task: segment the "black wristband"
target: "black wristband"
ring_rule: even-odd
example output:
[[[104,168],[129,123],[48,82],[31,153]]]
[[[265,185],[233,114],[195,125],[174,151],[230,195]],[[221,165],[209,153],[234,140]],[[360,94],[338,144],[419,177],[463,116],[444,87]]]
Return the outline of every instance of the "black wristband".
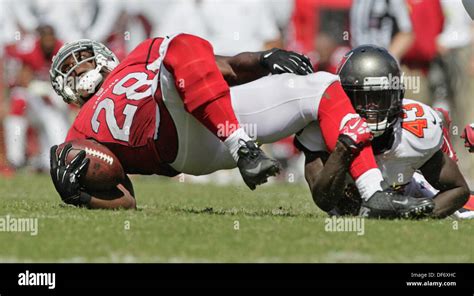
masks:
[[[260,52],[259,60],[259,64],[262,66],[265,66],[264,60],[264,56],[266,52],[267,51],[262,51],[264,52]]]
[[[340,136],[339,134],[338,141],[342,144],[343,144],[346,149],[348,150],[351,155],[351,156],[355,156],[360,152],[361,148],[356,144],[354,140],[352,140],[349,136],[342,134]]]
[[[259,62],[260,65],[265,68],[267,67],[267,65],[265,61],[265,58],[264,57],[267,52],[268,54],[268,51],[264,51],[260,53]]]
[[[79,191],[76,195],[64,198],[63,196],[62,199],[64,203],[72,205],[77,206],[88,206],[91,200],[92,196],[85,192]]]

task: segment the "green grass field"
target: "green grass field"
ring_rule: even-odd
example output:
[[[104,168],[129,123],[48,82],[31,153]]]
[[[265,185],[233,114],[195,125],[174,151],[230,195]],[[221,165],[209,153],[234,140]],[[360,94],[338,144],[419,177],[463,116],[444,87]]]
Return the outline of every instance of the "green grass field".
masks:
[[[22,173],[13,179],[0,179],[0,217],[38,218],[38,234],[33,236],[25,232],[0,232],[0,262],[474,262],[474,221],[434,220],[410,221],[391,221],[365,220],[365,233],[359,236],[354,232],[325,232],[325,216],[313,203],[305,185],[266,185],[253,192],[242,186],[230,186],[226,187],[192,184],[159,177],[142,177],[134,179],[139,211],[110,211],[78,209],[62,205],[48,177]]]

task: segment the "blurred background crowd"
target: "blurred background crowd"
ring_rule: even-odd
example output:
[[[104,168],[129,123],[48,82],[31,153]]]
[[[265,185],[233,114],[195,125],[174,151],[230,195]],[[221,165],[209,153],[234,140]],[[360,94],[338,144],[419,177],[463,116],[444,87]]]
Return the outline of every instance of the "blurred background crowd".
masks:
[[[341,57],[353,47],[368,43],[386,47],[400,62],[408,82],[407,97],[449,110],[453,119],[451,131],[461,166],[470,184],[474,186],[474,158],[464,151],[459,136],[464,125],[474,120],[474,53],[473,23],[459,0],[70,0],[0,0],[0,176],[13,175],[18,168],[43,172],[49,170],[49,146],[62,142],[77,110],[63,103],[50,87],[48,71],[52,57],[64,42],[85,38],[101,41],[114,51],[120,59],[146,38],[184,32],[198,35],[212,42],[216,54],[231,55],[244,51],[257,51],[277,47],[302,52],[310,57],[316,70],[335,72]],[[292,138],[272,145],[267,149],[287,166],[287,170],[280,178],[291,182],[301,179],[302,159],[292,146]],[[213,179],[223,183],[233,179],[231,174],[225,174]]]

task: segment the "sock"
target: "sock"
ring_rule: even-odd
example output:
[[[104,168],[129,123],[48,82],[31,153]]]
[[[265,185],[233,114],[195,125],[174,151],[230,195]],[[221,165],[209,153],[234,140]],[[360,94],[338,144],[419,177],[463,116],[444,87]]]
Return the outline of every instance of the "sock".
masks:
[[[190,113],[201,123],[221,140],[224,141],[240,127],[232,106],[229,87],[221,73],[215,61],[215,56],[211,44],[207,41],[199,37],[187,34],[179,34],[170,41],[166,54],[163,60],[163,65],[173,76],[176,88],[183,102],[185,110]]]
[[[218,137],[221,141],[225,141],[229,136],[237,130],[240,126],[231,105],[230,98],[226,96],[207,103],[199,107],[191,112],[192,115],[209,130]]]
[[[354,159],[350,166],[349,172],[355,181],[363,174],[372,169],[378,170],[380,175],[382,175],[375,160],[372,147],[370,146],[365,146],[361,151]]]
[[[250,140],[252,140],[251,139],[243,129],[244,128],[239,128],[229,136],[227,138],[224,142],[225,146],[226,145],[230,152],[234,160],[237,162],[239,157],[237,152],[242,145],[241,139],[246,142]]]
[[[364,173],[355,180],[355,184],[358,189],[362,199],[366,201],[377,191],[382,191],[381,183],[384,179],[379,169],[370,169]]]
[[[343,118],[350,113],[356,113],[350,101],[339,82],[335,82],[327,88],[320,102],[318,110],[318,119],[323,137],[327,147],[330,152],[334,150],[339,135],[340,125]],[[350,167],[350,173],[354,180],[356,180],[362,175],[372,169],[377,170],[381,177],[381,173],[376,163],[371,146],[370,145],[362,149],[358,156],[355,157]]]
[[[334,149],[338,138],[341,120],[349,113],[356,113],[353,107],[339,82],[335,82],[326,90],[325,94],[321,100],[318,110],[318,117],[323,137],[330,152]],[[376,163],[371,146],[367,146],[354,158],[349,170],[363,199],[367,200],[377,191],[383,190],[380,184],[383,180],[383,176]]]

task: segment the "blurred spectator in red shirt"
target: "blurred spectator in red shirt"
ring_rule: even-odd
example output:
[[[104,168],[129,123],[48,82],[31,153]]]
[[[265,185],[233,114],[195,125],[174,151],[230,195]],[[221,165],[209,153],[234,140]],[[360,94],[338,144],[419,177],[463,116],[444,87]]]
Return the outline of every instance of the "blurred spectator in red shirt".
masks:
[[[326,11],[340,12],[340,13],[348,15],[351,6],[352,0],[295,0],[295,5],[290,28],[288,34],[288,42],[287,47],[292,50],[308,53],[315,49],[314,45],[322,26],[327,21],[331,19],[326,18],[322,19]],[[341,38],[344,38],[347,42],[349,39],[349,34],[347,30]],[[348,24],[343,25],[348,31]]]
[[[29,160],[35,169],[48,171],[49,165],[49,147],[64,141],[68,126],[68,108],[54,92],[49,81],[49,70],[52,58],[61,46],[61,42],[56,39],[54,30],[51,26],[43,25],[38,28],[37,33],[38,37],[32,42],[24,42],[20,41],[6,47],[6,52],[10,59],[15,59],[20,65],[10,89],[10,110],[4,121],[4,132],[7,160],[15,167],[21,167],[28,163],[26,152],[30,142],[28,136],[28,127],[32,128],[37,132],[39,143],[39,155]]]
[[[427,71],[431,63],[437,54],[437,39],[443,28],[444,18],[442,8],[439,0],[407,0],[408,3],[414,36],[414,40],[412,46],[404,56],[402,62],[410,68],[420,68],[425,71]]]
[[[62,45],[62,42],[56,39],[54,30],[51,26],[45,25],[39,27],[37,30],[39,36],[32,45],[32,47],[22,48],[15,43],[7,46],[6,49],[6,53],[11,57],[20,60],[24,67],[29,67],[35,74],[37,79],[46,81],[49,80],[49,70],[52,58]]]
[[[350,50],[349,43],[349,13],[352,1],[350,0],[335,0],[331,1],[325,0],[320,1],[312,0],[296,0],[294,13],[292,19],[292,23],[288,35],[288,43],[287,48],[304,53],[310,57],[316,71],[325,71],[335,73],[339,62],[343,55]]]

